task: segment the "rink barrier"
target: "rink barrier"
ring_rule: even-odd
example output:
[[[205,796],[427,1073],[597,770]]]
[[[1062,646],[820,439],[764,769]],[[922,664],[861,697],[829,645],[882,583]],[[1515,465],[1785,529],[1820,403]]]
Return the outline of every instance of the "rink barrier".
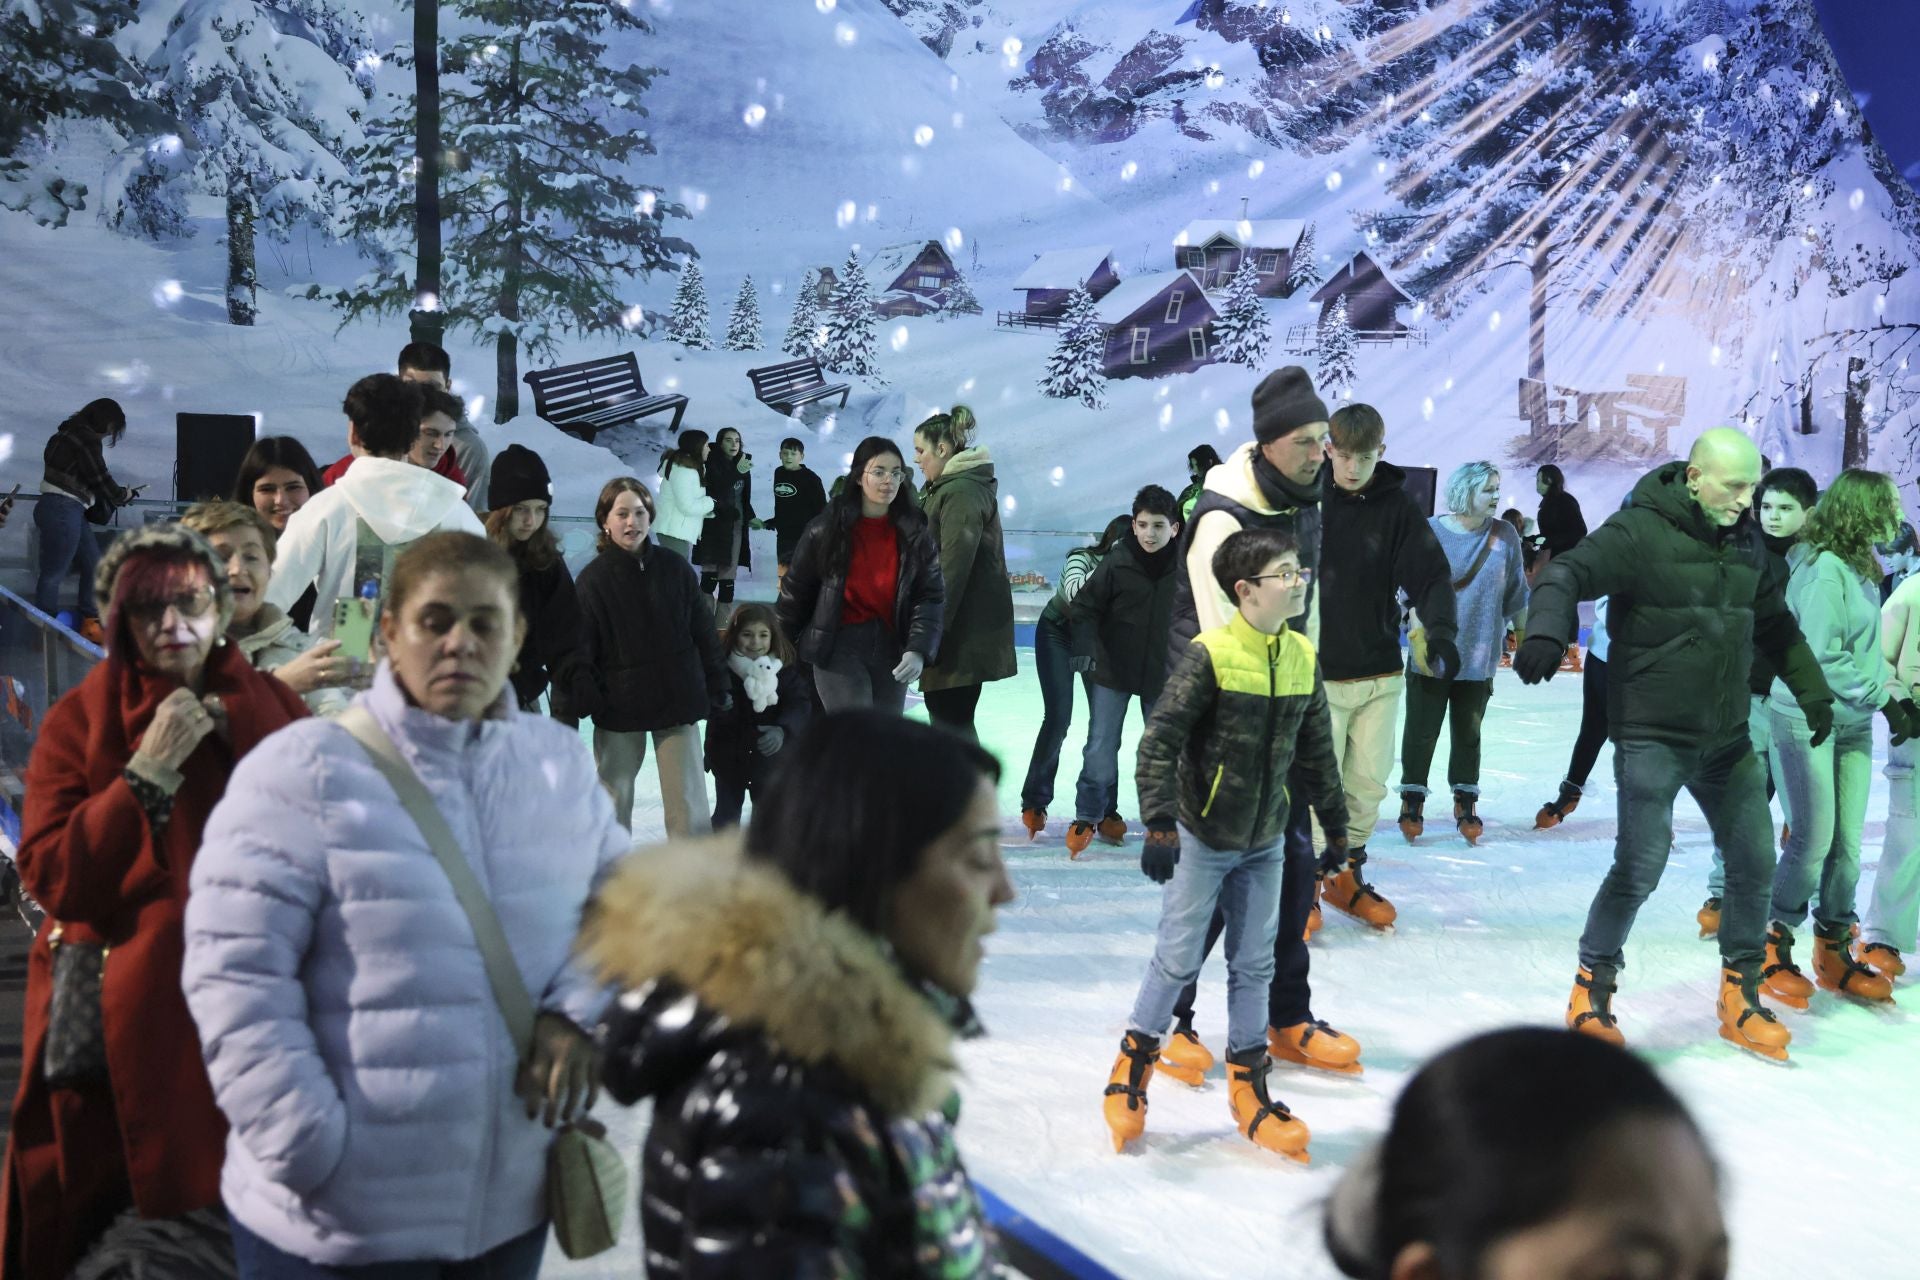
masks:
[[[1122,1280],[1119,1276],[1029,1217],[983,1185],[975,1184],[989,1221],[996,1231],[1007,1262],[1023,1280]]]

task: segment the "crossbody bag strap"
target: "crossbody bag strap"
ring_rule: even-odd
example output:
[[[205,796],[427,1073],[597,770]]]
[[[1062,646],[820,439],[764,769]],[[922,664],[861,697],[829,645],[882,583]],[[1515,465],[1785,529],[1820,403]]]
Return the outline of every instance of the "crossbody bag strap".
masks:
[[[1487,536],[1475,558],[1462,577],[1453,581],[1452,586],[1456,593],[1464,589],[1473,581],[1489,556],[1495,539],[1494,527],[1490,521]]]
[[[520,1058],[525,1060],[531,1048],[536,1009],[513,956],[499,919],[444,817],[423,782],[402,756],[390,736],[363,705],[355,704],[334,719],[356,739],[393,788],[403,808],[415,822],[451,884],[458,901],[469,920],[483,960],[492,993],[505,1020]]]

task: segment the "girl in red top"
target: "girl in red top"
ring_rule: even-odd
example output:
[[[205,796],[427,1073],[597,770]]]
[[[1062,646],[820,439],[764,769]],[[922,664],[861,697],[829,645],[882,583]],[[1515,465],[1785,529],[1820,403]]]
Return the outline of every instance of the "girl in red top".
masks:
[[[801,659],[813,665],[815,689],[827,711],[852,706],[873,706],[898,712],[904,709],[906,686],[919,677],[928,657],[939,650],[944,594],[937,547],[907,488],[903,454],[898,446],[883,437],[868,437],[855,449],[849,483],[803,531],[782,585],[777,610],[783,630],[794,639]]]

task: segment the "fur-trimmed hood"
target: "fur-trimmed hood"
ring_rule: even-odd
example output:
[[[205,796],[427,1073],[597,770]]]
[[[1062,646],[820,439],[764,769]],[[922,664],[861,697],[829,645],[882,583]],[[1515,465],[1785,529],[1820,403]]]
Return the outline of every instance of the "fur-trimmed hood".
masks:
[[[588,909],[579,945],[584,961],[601,979],[630,992],[622,1001],[630,1009],[662,983],[685,991],[714,1016],[712,1031],[754,1031],[778,1053],[806,1066],[831,1065],[889,1115],[905,1118],[940,1107],[951,1093],[953,1028],[929,999],[915,988],[872,934],[796,889],[779,870],[746,861],[738,835],[675,844],[634,854],[610,877]],[[640,1095],[664,1092],[703,1067],[714,1050],[713,1035],[674,1037],[677,1061],[649,1061]],[[664,1011],[685,1014],[673,1001]]]

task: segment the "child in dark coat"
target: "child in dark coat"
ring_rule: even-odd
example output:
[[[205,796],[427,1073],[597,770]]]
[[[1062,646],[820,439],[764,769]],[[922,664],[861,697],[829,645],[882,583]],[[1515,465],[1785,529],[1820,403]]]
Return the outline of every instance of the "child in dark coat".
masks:
[[[771,606],[752,603],[739,606],[723,636],[732,697],[731,708],[708,719],[705,757],[706,769],[714,776],[716,807],[711,822],[715,830],[739,825],[744,800],[759,789],[779,753],[805,723],[811,709],[811,698],[792,646],[780,628]]]

